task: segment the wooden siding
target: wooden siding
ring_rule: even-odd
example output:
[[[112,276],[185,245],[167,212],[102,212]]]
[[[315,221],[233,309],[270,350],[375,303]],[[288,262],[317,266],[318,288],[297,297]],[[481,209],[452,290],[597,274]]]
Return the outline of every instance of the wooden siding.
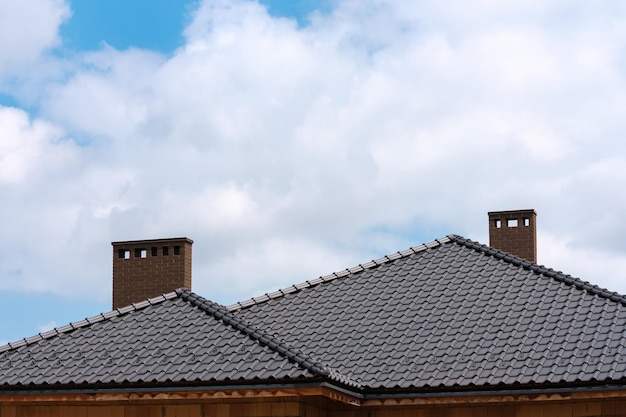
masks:
[[[180,392],[73,394],[69,393],[43,394],[0,394],[0,417],[241,417],[245,416],[256,417],[579,417],[626,416],[626,390],[579,392],[567,394],[538,394],[532,397],[525,395],[430,397],[378,400],[361,400],[325,387],[310,387],[274,390],[196,391]]]
[[[256,417],[581,417],[626,416],[626,401],[595,400],[591,401],[560,404],[498,405],[461,407],[457,406],[401,407],[371,409],[356,407],[352,410],[325,410],[307,403],[295,401],[194,404],[162,404],[116,405],[105,404],[77,405],[54,404],[42,405],[0,405],[0,417],[241,417],[245,416]]]

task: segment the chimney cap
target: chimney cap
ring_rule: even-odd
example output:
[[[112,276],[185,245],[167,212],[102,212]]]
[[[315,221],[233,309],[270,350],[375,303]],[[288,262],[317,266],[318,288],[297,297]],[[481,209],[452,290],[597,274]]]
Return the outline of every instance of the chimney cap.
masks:
[[[519,210],[515,210],[497,211],[492,211],[488,212],[488,216],[490,217],[497,216],[502,216],[520,214],[532,214],[536,215],[536,211],[533,209],[523,209]]]
[[[175,242],[179,242],[184,241],[188,243],[193,244],[193,240],[186,237],[180,237],[178,238],[152,239],[135,240],[111,242],[112,245],[115,246],[126,244],[130,245],[139,244],[162,243]]]

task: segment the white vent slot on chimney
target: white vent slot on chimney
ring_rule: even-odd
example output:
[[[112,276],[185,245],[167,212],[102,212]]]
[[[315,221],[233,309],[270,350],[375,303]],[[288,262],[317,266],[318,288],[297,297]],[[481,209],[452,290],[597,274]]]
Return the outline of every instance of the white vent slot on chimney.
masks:
[[[507,220],[507,227],[518,227],[518,220],[516,219],[511,219]]]

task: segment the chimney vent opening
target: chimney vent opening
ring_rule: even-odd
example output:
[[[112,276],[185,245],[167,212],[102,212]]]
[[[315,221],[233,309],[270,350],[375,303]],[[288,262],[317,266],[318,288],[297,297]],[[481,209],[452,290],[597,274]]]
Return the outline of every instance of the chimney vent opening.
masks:
[[[518,220],[516,219],[508,219],[507,222],[507,227],[518,227]]]

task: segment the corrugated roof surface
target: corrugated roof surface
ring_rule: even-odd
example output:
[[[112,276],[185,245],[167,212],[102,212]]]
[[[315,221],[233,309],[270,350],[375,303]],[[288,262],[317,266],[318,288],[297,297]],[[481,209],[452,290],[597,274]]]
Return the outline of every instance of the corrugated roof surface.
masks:
[[[626,298],[579,280],[456,236],[449,237],[226,308],[183,290],[8,345],[0,347],[0,387],[18,387],[27,385],[135,383],[246,383],[260,381],[326,378],[355,388],[376,389],[417,389],[508,386],[619,381],[626,377]]]

